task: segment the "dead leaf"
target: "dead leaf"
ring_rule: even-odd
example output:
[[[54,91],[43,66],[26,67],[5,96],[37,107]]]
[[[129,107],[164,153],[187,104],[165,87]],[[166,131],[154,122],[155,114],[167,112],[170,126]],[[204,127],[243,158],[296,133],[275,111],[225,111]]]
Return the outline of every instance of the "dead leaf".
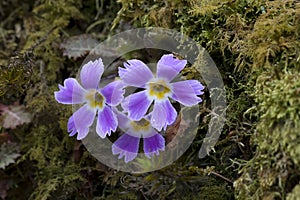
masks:
[[[61,43],[60,48],[63,49],[63,55],[75,59],[82,57],[87,54],[90,53],[98,56],[105,57],[119,57],[119,55],[115,50],[108,47],[99,45],[99,43],[97,39],[93,38],[93,36],[88,34],[84,34],[76,36],[75,36],[68,38],[65,42]]]
[[[9,190],[9,186],[6,180],[0,180],[0,189],[1,187],[0,191],[0,195],[1,199],[5,199],[7,196],[7,191]]]
[[[176,120],[172,125],[167,127],[166,134],[166,141],[167,145],[171,148],[173,148],[179,143],[180,137],[182,137],[185,130],[187,129],[188,125],[184,120],[181,113],[179,113]]]
[[[181,118],[181,113],[179,113],[175,121],[172,125],[168,126],[166,132],[166,142],[169,143],[171,142],[176,135],[180,126]]]
[[[20,155],[19,151],[19,147],[16,143],[12,143],[8,142],[9,143],[3,143],[0,148],[0,169],[5,169],[5,167],[12,163],[15,163],[15,159],[19,157]]]
[[[13,129],[17,127],[19,125],[21,125],[25,123],[30,123],[31,121],[31,117],[30,113],[26,112],[24,106],[20,105],[16,105],[10,106],[0,105],[1,117],[0,124],[5,128],[9,128]]]
[[[89,52],[96,47],[99,42],[90,35],[84,34],[83,35],[75,36],[69,38],[59,46],[63,49],[64,49],[63,54],[65,56],[69,56],[67,57],[72,58],[76,59],[85,55]]]

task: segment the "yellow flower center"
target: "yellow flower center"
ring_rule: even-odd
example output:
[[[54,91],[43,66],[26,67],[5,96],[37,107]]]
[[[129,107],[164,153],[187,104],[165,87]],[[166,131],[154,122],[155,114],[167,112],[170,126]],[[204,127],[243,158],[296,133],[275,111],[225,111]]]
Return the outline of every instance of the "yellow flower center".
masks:
[[[148,131],[150,127],[150,123],[149,121],[144,119],[143,117],[141,120],[137,121],[131,121],[130,124],[132,128],[135,132],[139,132],[144,131],[142,132]]]
[[[97,108],[97,107],[101,109],[101,107],[102,109],[105,101],[105,97],[98,92],[99,91],[93,90],[91,91],[90,92],[86,94],[86,98],[88,101],[88,105],[93,108]]]
[[[149,89],[149,95],[152,96],[156,97],[157,99],[161,99],[165,98],[168,93],[170,93],[171,90],[164,80],[157,80],[159,81],[155,81],[148,83]]]

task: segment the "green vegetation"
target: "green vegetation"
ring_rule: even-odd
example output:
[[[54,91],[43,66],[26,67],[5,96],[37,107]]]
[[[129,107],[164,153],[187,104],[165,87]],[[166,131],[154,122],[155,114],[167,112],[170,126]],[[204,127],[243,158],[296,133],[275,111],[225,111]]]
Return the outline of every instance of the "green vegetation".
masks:
[[[172,199],[281,199],[297,200],[300,195],[300,2],[296,0],[168,0],[161,1],[151,0],[98,0],[94,1],[64,0],[44,0],[36,1],[0,0],[0,113],[0,189],[0,197],[8,199]],[[186,153],[172,165],[158,171],[142,174],[133,174],[118,172],[103,165],[90,155],[81,142],[69,137],[67,131],[67,121],[71,113],[71,107],[58,104],[55,100],[53,93],[66,77],[75,76],[84,58],[84,52],[80,52],[74,56],[64,56],[64,47],[77,36],[100,41],[114,34],[130,28],[151,26],[163,27],[176,30],[191,37],[207,50],[221,72],[227,92],[226,95],[228,104],[226,122],[220,138],[210,155],[202,159],[198,159],[198,153],[208,126],[207,117],[210,113],[209,95],[207,90],[199,115],[202,120],[196,139]],[[8,111],[16,112],[18,119],[15,123],[7,124]],[[185,73],[191,77],[195,76],[192,68]]]

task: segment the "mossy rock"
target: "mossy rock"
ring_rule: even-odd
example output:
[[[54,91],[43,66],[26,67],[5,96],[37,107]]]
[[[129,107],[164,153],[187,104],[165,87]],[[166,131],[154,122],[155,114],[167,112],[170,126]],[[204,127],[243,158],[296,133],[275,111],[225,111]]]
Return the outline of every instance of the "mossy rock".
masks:
[[[300,159],[300,37],[300,2],[293,0],[190,0],[171,0],[157,1],[140,0],[98,1],[60,0],[22,1],[14,0],[9,3],[5,1],[0,2],[0,63],[2,71],[0,78],[0,94],[1,104],[11,105],[15,102],[25,105],[27,110],[33,117],[32,122],[14,129],[6,129],[0,126],[1,141],[12,140],[19,144],[22,156],[0,173],[1,179],[6,180],[3,194],[8,199],[179,199],[299,199]],[[199,133],[188,150],[181,158],[170,166],[155,172],[137,175],[116,171],[98,163],[81,144],[68,136],[66,124],[71,112],[71,107],[62,106],[55,102],[53,93],[66,77],[75,76],[84,57],[73,58],[64,56],[61,44],[72,36],[88,34],[95,39],[102,40],[118,32],[132,28],[153,26],[170,28],[187,35],[205,48],[214,60],[224,80],[228,104],[226,121],[220,138],[210,155],[200,160],[197,155],[203,140],[203,133],[207,131],[210,111],[210,100],[204,99],[199,116],[203,120],[199,127]],[[190,78],[199,76],[190,68],[185,75]],[[5,132],[11,135],[13,139],[7,138]]]

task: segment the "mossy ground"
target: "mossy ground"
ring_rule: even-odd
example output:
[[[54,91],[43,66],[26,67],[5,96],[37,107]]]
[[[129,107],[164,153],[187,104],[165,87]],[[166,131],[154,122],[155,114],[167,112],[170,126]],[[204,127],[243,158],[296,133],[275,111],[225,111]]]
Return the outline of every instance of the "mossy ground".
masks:
[[[162,1],[148,0],[103,0],[99,1],[59,0],[55,1],[45,0],[36,1],[0,0],[0,7],[0,97],[2,105],[12,105],[16,102],[26,106],[26,110],[32,115],[31,123],[19,126],[15,129],[7,129],[0,126],[1,144],[12,141],[19,145],[21,156],[13,163],[0,172],[1,197],[8,199],[240,199],[299,199],[300,183],[300,36],[300,2],[296,0],[166,0]],[[76,59],[63,56],[60,46],[64,40],[76,35],[89,34],[100,41],[111,35],[129,28],[154,26],[174,29],[192,38],[207,50],[216,63],[222,75],[227,92],[226,96],[228,102],[226,123],[219,140],[210,156],[199,160],[198,151],[203,139],[202,133],[208,129],[205,119],[199,128],[199,134],[187,152],[177,162],[159,171],[137,175],[117,171],[108,168],[97,162],[81,144],[68,136],[66,124],[72,108],[56,103],[53,93],[65,78],[75,75],[82,62],[82,56]],[[209,100],[204,101],[200,115],[204,120],[209,113]],[[192,70],[187,75],[193,76]]]

